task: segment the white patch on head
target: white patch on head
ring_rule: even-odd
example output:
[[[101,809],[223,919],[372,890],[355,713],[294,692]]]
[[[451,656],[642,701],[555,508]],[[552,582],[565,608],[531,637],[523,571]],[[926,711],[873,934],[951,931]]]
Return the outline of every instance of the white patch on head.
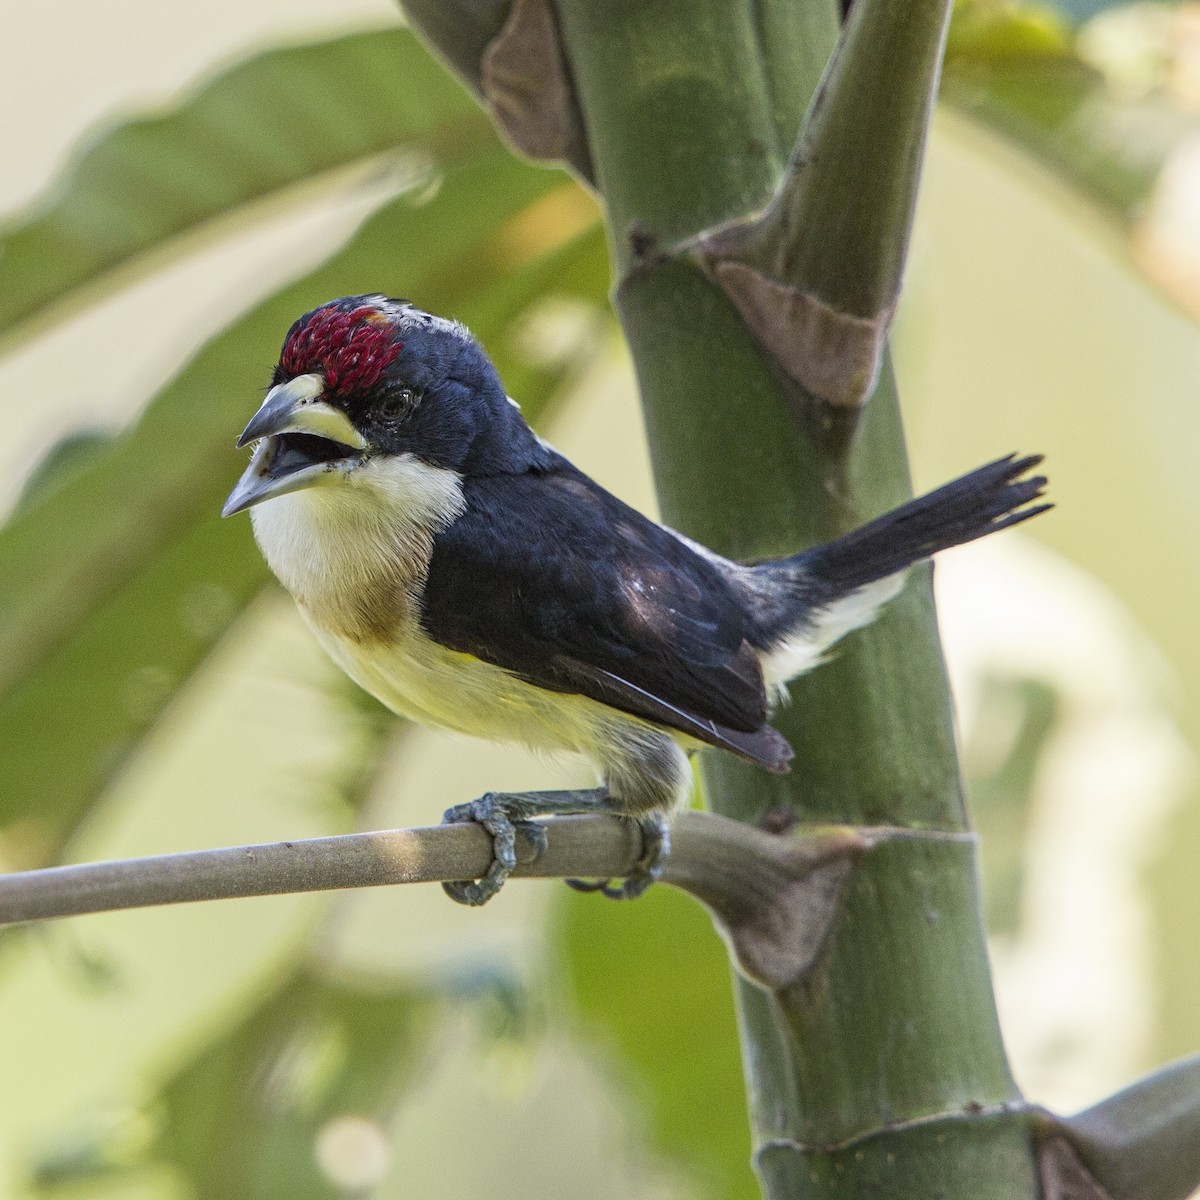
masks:
[[[857,589],[810,615],[804,625],[792,634],[784,638],[760,658],[765,681],[777,698],[787,682],[811,670],[823,661],[828,650],[846,634],[870,623],[876,616],[880,608],[899,593],[905,581],[907,571],[901,571]]]
[[[380,312],[398,321],[403,315],[411,309],[410,304],[394,300],[382,294],[376,293],[364,296],[365,302],[371,304]]]
[[[426,575],[434,536],[457,518],[466,506],[458,473],[426,464],[410,454],[367,459],[360,467],[346,473],[332,486],[308,489],[269,500],[250,510],[255,536],[272,570],[317,626],[352,636],[380,630],[392,614],[397,624],[408,619]]]
[[[460,321],[430,313],[415,306],[410,302],[397,301],[379,293],[363,295],[363,301],[390,318],[402,331],[405,327],[438,328],[461,340],[469,342],[475,340],[469,329]]]

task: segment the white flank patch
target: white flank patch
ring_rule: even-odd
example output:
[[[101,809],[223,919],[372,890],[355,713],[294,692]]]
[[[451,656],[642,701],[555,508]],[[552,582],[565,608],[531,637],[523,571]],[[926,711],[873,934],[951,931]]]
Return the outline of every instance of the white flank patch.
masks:
[[[857,589],[815,613],[795,635],[785,638],[761,659],[765,682],[776,691],[792,679],[811,670],[822,662],[828,650],[846,634],[870,623],[876,616],[880,608],[899,593],[905,581],[907,571],[901,571]]]

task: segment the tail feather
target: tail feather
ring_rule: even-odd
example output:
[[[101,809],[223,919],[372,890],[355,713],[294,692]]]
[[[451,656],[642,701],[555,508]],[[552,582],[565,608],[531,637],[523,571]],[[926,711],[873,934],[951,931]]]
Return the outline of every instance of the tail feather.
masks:
[[[789,679],[819,662],[826,649],[846,633],[871,621],[880,606],[896,594],[902,581],[898,573],[935,553],[1028,520],[1054,506],[1038,502],[1048,481],[1041,475],[1025,476],[1042,462],[1040,454],[1019,458],[1014,454],[989,464],[905,504],[832,541],[785,559],[760,564],[752,570],[771,585],[760,590],[759,620],[760,644],[768,654],[763,667],[772,681]]]
[[[1043,461],[1039,454],[1019,458],[1014,454],[989,464],[905,504],[828,543],[797,555],[790,561],[803,570],[821,592],[828,589],[831,599],[893,574],[944,549],[963,544],[1030,519],[1054,506],[1050,503],[1036,504],[1048,481],[1043,475],[1021,478]]]

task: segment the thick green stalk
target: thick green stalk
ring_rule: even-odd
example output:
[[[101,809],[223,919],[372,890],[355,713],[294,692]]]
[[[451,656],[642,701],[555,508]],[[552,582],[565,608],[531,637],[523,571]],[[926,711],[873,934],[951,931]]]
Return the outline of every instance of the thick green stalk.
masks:
[[[793,773],[779,780],[715,755],[702,768],[711,807],[746,821],[817,820],[908,828],[911,834],[861,858],[851,875],[817,967],[793,984],[767,993],[743,983],[741,1002],[760,1171],[770,1196],[876,1195],[884,1178],[911,1195],[1037,1195],[1031,1136],[1007,1068],[991,994],[972,849],[962,838],[965,818],[928,573],[919,574],[875,626],[849,640],[833,662],[799,683],[778,724],[798,750]],[[616,297],[637,367],[660,495],[668,522],[724,552],[741,558],[778,554],[827,537],[907,497],[909,486],[894,386],[886,365],[858,436],[844,454],[835,453],[796,418],[797,393],[700,261],[671,249],[766,205],[784,169],[798,129],[780,124],[806,105],[818,81],[813,66],[832,46],[834,14],[813,4],[761,3],[558,0],[559,25],[610,227],[619,280]],[[804,56],[779,56],[757,34],[769,22],[809,48]]]
[[[708,264],[749,325],[780,366],[813,399],[817,414],[832,425],[833,442],[853,435],[856,414],[877,384],[901,283],[928,125],[935,99],[951,4],[946,0],[893,0],[854,5],[828,64],[785,173],[768,208],[701,236]]]
[[[839,38],[835,0],[452,0],[408,0],[414,19],[478,92],[515,145],[536,157],[567,160],[601,191],[607,210],[618,306],[636,362],[663,511],[673,525],[737,559],[776,556],[828,538],[909,496],[904,444],[885,340],[903,269],[927,124],[937,84],[950,0],[857,0]],[[667,877],[709,906],[743,973],[739,1003],[757,1165],[768,1197],[958,1196],[1095,1200],[1181,1200],[1197,1176],[1198,1060],[1164,1070],[1072,1119],[1058,1119],[1023,1102],[1008,1072],[992,997],[971,836],[968,832],[927,568],[871,627],[848,638],[833,662],[798,682],[777,723],[798,750],[791,777],[777,779],[716,754],[701,764],[711,808],[767,830],[707,842],[684,820]]]

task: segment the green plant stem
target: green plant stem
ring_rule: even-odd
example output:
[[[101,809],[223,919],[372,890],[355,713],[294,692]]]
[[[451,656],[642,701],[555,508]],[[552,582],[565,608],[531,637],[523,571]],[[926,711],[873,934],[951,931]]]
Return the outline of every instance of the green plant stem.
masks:
[[[760,230],[760,262],[774,278],[810,292],[838,310],[868,318],[892,308],[898,296],[914,210],[927,127],[932,112],[951,5],[945,0],[874,0],[854,5],[774,205],[770,228]],[[819,239],[807,235],[815,228],[827,233]]]
[[[712,755],[702,769],[711,808],[746,821],[804,819],[929,831],[863,863],[843,899],[819,962],[800,984],[763,994],[743,982],[740,1003],[760,1174],[770,1196],[869,1195],[885,1175],[905,1195],[1037,1196],[1031,1134],[1002,1049],[980,923],[974,859],[954,838],[966,826],[949,703],[927,572],[916,572],[904,594],[874,626],[848,640],[833,662],[798,682],[777,723],[798,749],[793,773],[779,780]],[[560,23],[610,224],[619,309],[637,366],[658,488],[667,521],[734,558],[779,554],[822,540],[905,498],[910,492],[895,390],[886,362],[859,435],[845,456],[833,455],[796,417],[795,393],[718,287],[696,262],[663,251],[763,205],[785,164],[770,149],[792,145],[797,130],[780,130],[779,113],[806,105],[817,83],[812,50],[788,81],[793,103],[780,107],[770,47],[738,36],[747,23],[768,13],[777,28],[791,17],[798,40],[823,27],[822,53],[831,49],[832,12],[821,27],[814,4],[654,4],[559,0]]]
[[[851,441],[858,409],[867,401],[879,378],[888,330],[897,302],[911,228],[926,134],[938,86],[943,46],[951,7],[949,0],[858,0],[851,10],[808,113],[803,130],[768,208],[701,235],[696,247],[761,343],[806,396],[831,448]]]

